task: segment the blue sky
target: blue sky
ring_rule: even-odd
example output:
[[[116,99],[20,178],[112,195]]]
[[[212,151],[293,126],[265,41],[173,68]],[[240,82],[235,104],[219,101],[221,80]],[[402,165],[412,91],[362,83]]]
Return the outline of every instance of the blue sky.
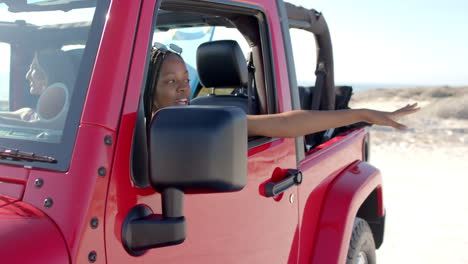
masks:
[[[395,0],[391,1],[377,0],[287,0],[287,1],[323,12],[331,31],[334,50],[335,70],[335,78],[337,83],[359,84],[366,83],[375,84],[400,85],[468,85],[468,0],[425,0]],[[315,60],[313,54],[315,50],[313,46],[314,40],[309,36],[301,36],[300,41],[293,46],[297,57],[309,58],[305,63],[297,61],[297,71],[299,79],[307,80],[311,78],[309,62]],[[72,13],[62,13],[55,14],[53,19],[76,20]],[[0,65],[0,73],[8,72],[7,65]],[[39,23],[45,21],[34,21],[35,17],[29,17],[30,22]],[[0,54],[5,55],[4,47],[0,47]],[[2,20],[7,19],[6,14],[2,14]]]
[[[335,75],[337,82],[400,84],[431,85],[468,85],[468,0],[447,0],[443,1],[425,0],[396,0],[392,1],[374,0],[324,0],[320,1],[288,0],[293,3],[321,11],[327,20],[332,36],[335,64]]]

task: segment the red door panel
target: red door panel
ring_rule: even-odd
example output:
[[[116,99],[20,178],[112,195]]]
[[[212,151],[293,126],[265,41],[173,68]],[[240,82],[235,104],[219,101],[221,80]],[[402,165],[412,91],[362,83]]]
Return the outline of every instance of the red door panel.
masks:
[[[281,139],[258,147],[249,151],[248,170],[248,182],[243,190],[233,193],[203,194],[191,194],[185,196],[185,214],[187,225],[187,236],[185,242],[179,245],[153,249],[140,256],[131,256],[124,248],[121,241],[122,226],[127,213],[134,207],[141,204],[148,206],[155,214],[161,214],[161,195],[150,188],[137,188],[131,179],[131,160],[133,133],[141,89],[144,82],[142,73],[145,69],[146,57],[151,34],[151,25],[155,1],[143,1],[130,72],[128,77],[127,90],[119,128],[119,133],[107,199],[105,229],[106,235],[107,263],[282,263],[296,263],[298,234],[296,233],[298,221],[297,187],[290,188],[284,194],[274,198],[268,198],[263,195],[264,184],[272,179],[281,179],[283,171],[296,167],[295,148],[294,139]]]
[[[312,256],[311,256],[315,244],[320,242],[315,241],[315,237],[317,225],[324,202],[323,200],[329,185],[335,178],[340,173],[347,167],[355,161],[362,159],[362,144],[365,134],[365,130],[357,130],[343,137],[337,137],[331,142],[326,143],[316,149],[321,149],[311,154],[301,161],[300,169],[303,173],[303,181],[299,188],[299,198],[300,223],[301,248],[300,248],[299,263],[310,263]],[[338,240],[337,243],[342,243]]]

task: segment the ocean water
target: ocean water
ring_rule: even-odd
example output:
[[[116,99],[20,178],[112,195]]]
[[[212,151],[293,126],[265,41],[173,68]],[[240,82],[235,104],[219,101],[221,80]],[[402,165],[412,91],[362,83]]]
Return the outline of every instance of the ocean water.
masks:
[[[392,88],[411,87],[416,85],[402,84],[382,83],[363,83],[343,82],[338,82],[334,85],[339,86],[350,86],[353,88],[353,92],[355,93],[364,91],[369,90],[381,88]],[[314,86],[315,83],[311,82],[304,82],[299,84],[301,86]]]
[[[364,91],[369,90],[381,88],[394,88],[411,87],[416,85],[403,84],[399,84],[381,83],[338,83],[335,85],[340,86],[346,85],[348,86],[352,86],[353,88],[353,92],[355,93]]]

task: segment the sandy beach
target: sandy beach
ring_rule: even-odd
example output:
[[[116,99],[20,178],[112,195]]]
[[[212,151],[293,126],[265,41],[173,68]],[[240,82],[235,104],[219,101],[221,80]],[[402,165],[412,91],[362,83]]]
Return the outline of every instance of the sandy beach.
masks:
[[[371,127],[371,163],[381,170],[384,182],[384,198],[387,214],[384,244],[377,252],[377,263],[440,263],[455,264],[468,263],[468,111],[468,87],[416,87],[397,89],[376,89],[354,94],[350,107],[355,108],[372,108],[382,110],[393,110],[409,103],[418,102],[422,107],[421,111],[400,121],[411,127],[406,132],[377,126]]]

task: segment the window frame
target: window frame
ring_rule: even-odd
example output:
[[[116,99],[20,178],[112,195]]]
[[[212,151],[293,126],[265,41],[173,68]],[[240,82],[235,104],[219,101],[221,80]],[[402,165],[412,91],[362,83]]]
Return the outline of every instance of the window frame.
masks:
[[[289,86],[290,90],[291,100],[291,105],[293,110],[297,110],[301,109],[300,104],[298,86],[297,84],[295,67],[292,49],[291,39],[289,29],[289,23],[282,22],[281,25],[281,30],[283,38],[284,50],[286,56]],[[304,135],[299,137],[295,137],[296,161],[297,166],[300,166],[301,162],[305,157],[305,139]],[[289,21],[289,19],[284,1],[282,0],[276,0],[276,3],[278,11],[278,15],[281,21],[285,21]],[[295,78],[291,78],[292,75]]]

